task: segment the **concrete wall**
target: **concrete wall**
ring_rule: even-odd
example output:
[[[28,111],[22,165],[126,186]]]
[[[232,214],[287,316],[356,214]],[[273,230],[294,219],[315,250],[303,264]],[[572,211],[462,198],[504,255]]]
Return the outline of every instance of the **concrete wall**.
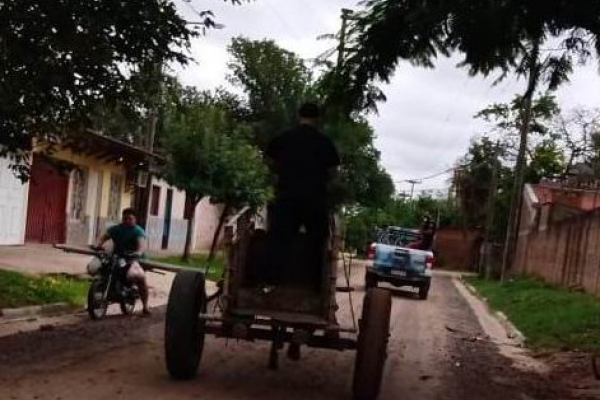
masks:
[[[160,186],[160,192],[158,214],[149,216],[147,229],[148,239],[148,249],[152,252],[159,252],[178,253],[183,251],[187,232],[188,221],[185,217],[185,209],[186,197],[184,192],[176,189],[169,185],[165,181],[158,179],[153,179],[153,186]],[[192,239],[192,251],[205,251],[209,249],[218,222],[220,207],[211,204],[208,197],[200,202],[197,206]],[[162,242],[167,195],[169,189],[173,189],[173,198],[171,220],[171,227],[167,249],[162,249]]]
[[[24,244],[25,238],[25,230],[27,215],[27,207],[29,184],[20,182],[15,176],[13,172],[10,168],[11,160],[0,156],[0,245],[20,245]]]
[[[194,248],[198,251],[206,251],[210,249],[215,231],[217,227],[220,214],[222,208],[223,207],[211,204],[208,198],[204,198],[199,204],[196,211],[194,241]]]
[[[580,288],[590,293],[600,295],[600,209],[551,224],[544,230],[536,230],[526,235],[522,235],[519,239],[514,267],[515,272],[541,278],[551,283],[574,288]]]

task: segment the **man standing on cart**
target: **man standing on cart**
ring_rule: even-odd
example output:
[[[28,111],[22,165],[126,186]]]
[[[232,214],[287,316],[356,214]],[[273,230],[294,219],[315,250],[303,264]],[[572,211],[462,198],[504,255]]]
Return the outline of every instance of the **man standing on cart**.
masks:
[[[322,267],[329,229],[330,203],[328,197],[328,186],[335,171],[340,164],[340,157],[332,141],[317,129],[321,115],[320,107],[313,103],[305,103],[298,110],[299,124],[277,136],[270,142],[266,151],[266,155],[277,178],[275,199],[269,210],[268,258],[264,273],[264,284],[261,289],[264,294],[270,294],[282,280],[281,271],[289,261],[294,238],[303,226],[307,241],[309,262],[306,263],[312,268]]]

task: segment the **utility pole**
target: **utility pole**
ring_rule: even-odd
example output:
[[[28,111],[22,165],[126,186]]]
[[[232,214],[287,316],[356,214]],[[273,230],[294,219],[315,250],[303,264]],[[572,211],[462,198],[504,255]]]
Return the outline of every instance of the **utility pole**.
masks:
[[[411,187],[410,198],[412,202],[414,195],[414,191],[415,185],[423,183],[422,182],[422,181],[412,179],[414,180],[407,180],[406,182],[410,184],[411,184]]]
[[[158,119],[158,108],[162,94],[162,61],[157,61],[150,66],[149,79],[151,85],[157,84],[156,91],[150,99],[148,113],[147,128],[146,149],[149,153],[153,153],[154,149]],[[138,211],[141,226],[147,229],[147,225],[150,207],[151,195],[153,178],[152,171],[154,162],[153,158],[149,154],[147,164],[148,169],[145,188],[140,193],[141,200],[138,204]]]
[[[483,266],[485,273],[485,278],[489,280],[492,274],[490,260],[490,237],[492,233],[492,228],[494,220],[494,208],[498,186],[499,165],[500,143],[501,142],[497,141],[494,153],[492,172],[488,195],[486,210],[486,231],[483,243]]]

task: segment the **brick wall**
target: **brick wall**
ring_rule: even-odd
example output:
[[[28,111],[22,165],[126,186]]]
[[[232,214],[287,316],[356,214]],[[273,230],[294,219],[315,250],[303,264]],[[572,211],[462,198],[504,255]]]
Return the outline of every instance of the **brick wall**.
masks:
[[[434,249],[436,253],[438,267],[446,269],[465,270],[476,270],[479,257],[480,236],[477,231],[458,228],[441,228],[436,233]]]
[[[596,210],[558,222],[549,224],[545,230],[535,230],[526,235],[520,236],[518,243],[514,269],[517,273],[524,274],[541,278],[551,283],[573,288],[580,288],[590,293],[600,295],[600,210]]]

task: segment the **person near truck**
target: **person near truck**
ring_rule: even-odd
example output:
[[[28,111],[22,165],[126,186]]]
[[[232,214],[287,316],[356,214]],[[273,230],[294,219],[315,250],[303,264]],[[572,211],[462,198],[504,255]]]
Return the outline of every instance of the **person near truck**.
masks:
[[[419,231],[419,239],[407,245],[407,248],[413,249],[424,250],[431,250],[433,246],[433,242],[435,234],[435,225],[429,216],[425,216],[422,223],[421,227]]]

